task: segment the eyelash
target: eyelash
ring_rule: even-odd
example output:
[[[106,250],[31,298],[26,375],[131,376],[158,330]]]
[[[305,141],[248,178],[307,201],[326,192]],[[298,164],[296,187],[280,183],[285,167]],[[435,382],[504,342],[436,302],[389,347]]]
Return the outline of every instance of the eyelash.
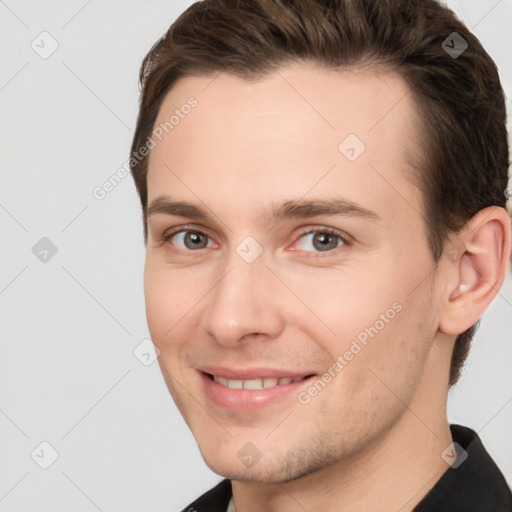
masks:
[[[331,256],[334,251],[343,247],[344,246],[350,246],[351,242],[348,237],[341,234],[336,230],[326,227],[315,227],[304,231],[299,234],[296,240],[299,240],[306,235],[314,233],[328,234],[338,238],[342,241],[342,245],[330,250],[322,252],[322,251],[303,251],[308,253],[313,252],[314,255],[307,256],[316,258],[321,257]],[[191,232],[203,235],[210,238],[206,233],[189,226],[185,226],[166,232],[162,237],[162,242],[168,243],[174,235],[184,232]],[[178,253],[184,251],[181,249],[176,249],[171,245],[171,251]],[[188,250],[184,252],[194,252],[196,251]]]

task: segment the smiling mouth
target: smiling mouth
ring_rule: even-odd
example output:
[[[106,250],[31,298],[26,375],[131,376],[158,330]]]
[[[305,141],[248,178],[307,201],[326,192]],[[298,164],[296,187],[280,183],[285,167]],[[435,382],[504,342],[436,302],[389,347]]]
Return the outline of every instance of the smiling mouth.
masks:
[[[229,379],[203,372],[209,378],[222,386],[232,389],[259,390],[286,385],[306,380],[314,376],[314,374],[304,376],[275,378],[271,377],[267,378],[258,378],[243,380],[233,379]]]

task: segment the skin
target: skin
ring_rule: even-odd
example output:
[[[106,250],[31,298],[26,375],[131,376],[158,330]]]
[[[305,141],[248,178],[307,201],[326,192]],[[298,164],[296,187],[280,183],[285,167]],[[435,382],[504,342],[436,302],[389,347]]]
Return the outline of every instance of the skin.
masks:
[[[331,71],[301,62],[251,81],[226,74],[181,78],[165,96],[156,124],[163,122],[192,95],[199,105],[151,150],[148,175],[148,203],[164,195],[208,209],[213,219],[201,221],[160,213],[149,216],[144,283],[147,319],[153,341],[160,351],[159,363],[169,391],[196,440],[206,464],[219,475],[232,479],[236,512],[323,510],[366,511],[411,511],[448,467],[440,455],[452,441],[446,414],[449,367],[455,336],[474,323],[492,300],[503,281],[510,248],[510,225],[505,211],[495,207],[483,211],[450,243],[451,255],[434,264],[425,233],[421,193],[413,182],[411,162],[418,149],[416,106],[405,82],[397,74],[361,69]],[[397,302],[403,307],[307,405],[299,403],[295,394],[260,411],[231,412],[216,405],[203,393],[197,367],[208,364],[248,367],[263,366],[309,370],[321,376],[361,333]],[[259,211],[287,200],[332,198],[336,194],[378,215],[378,219],[351,215],[326,215],[269,222]],[[352,163],[337,149],[341,141],[351,132],[364,142],[366,150]],[[235,248],[249,235],[264,249],[252,264],[242,260]],[[333,248],[326,251],[306,230],[336,229],[350,244],[333,237]],[[182,234],[164,241],[166,232],[178,228],[203,234],[203,246],[186,245]],[[250,441],[261,454],[261,459],[248,469],[236,454]]]

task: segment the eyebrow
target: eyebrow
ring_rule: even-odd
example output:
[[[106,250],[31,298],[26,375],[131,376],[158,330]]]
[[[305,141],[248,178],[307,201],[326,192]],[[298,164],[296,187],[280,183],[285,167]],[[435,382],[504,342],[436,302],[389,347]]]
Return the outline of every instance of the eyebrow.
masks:
[[[284,219],[313,217],[323,215],[338,215],[362,217],[376,220],[380,220],[380,216],[372,211],[344,198],[333,197],[335,198],[310,199],[312,200],[298,199],[287,200],[279,204],[273,204],[268,208],[262,209],[258,212],[267,223],[276,223]],[[149,205],[146,212],[146,220],[157,214],[185,217],[196,220],[211,221],[213,217],[207,210],[193,203],[185,201],[173,201],[167,195],[156,197]]]

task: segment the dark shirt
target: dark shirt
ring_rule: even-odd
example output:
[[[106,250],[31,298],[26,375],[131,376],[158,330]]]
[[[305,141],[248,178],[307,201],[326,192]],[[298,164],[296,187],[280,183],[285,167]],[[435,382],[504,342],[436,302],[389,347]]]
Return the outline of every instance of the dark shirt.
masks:
[[[414,508],[414,512],[512,512],[512,494],[502,474],[484,447],[478,435],[471,429],[457,425],[450,425],[453,441],[461,446],[467,453],[467,458],[457,467],[449,467],[418,505]],[[232,495],[231,480],[225,479],[188,506],[181,512],[225,512]]]

